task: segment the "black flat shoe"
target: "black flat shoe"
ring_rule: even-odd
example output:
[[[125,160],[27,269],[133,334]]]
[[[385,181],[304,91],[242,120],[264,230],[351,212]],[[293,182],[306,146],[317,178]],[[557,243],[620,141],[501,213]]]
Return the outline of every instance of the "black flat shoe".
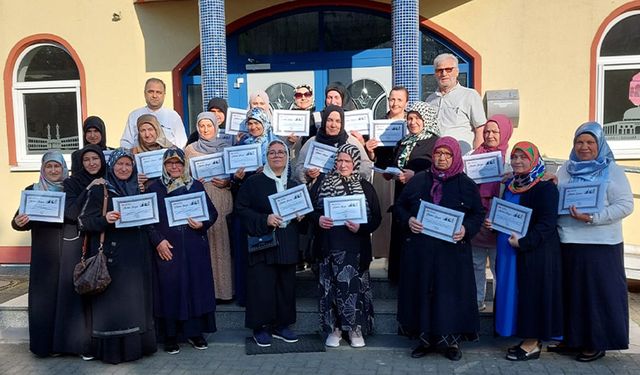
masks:
[[[412,358],[421,358],[432,352],[433,352],[433,350],[431,346],[426,346],[423,344],[419,344],[417,347],[412,350],[411,355]]]
[[[447,348],[446,348],[444,353],[445,357],[452,361],[459,361],[462,357],[462,353],[459,347],[451,346]]]
[[[570,354],[578,352],[578,349],[569,347],[563,343],[561,342],[557,344],[551,344],[547,346],[547,351],[550,352],[560,354]]]
[[[529,352],[525,351],[522,347],[518,346],[514,353],[508,353],[505,359],[512,361],[524,361],[538,359],[542,350],[542,345],[540,342],[536,347],[536,348]]]
[[[524,341],[521,341],[519,344],[512,346],[507,349],[507,353],[510,354],[514,354],[516,353],[518,348],[522,345]]]
[[[589,362],[597,360],[605,356],[605,351],[597,351],[593,354],[589,355],[582,353],[578,354],[576,358],[577,361],[582,362]]]

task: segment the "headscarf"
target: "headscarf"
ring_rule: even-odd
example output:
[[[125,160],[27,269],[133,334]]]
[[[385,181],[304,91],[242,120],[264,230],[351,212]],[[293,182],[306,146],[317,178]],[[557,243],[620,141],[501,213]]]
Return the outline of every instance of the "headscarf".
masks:
[[[174,145],[169,141],[168,141],[155,115],[149,114],[144,114],[137,118],[138,140],[138,147],[139,152],[144,152],[162,149],[171,147]],[[144,124],[148,124],[152,126],[155,130],[157,136],[155,142],[151,143],[144,143],[143,138],[139,135],[140,127]]]
[[[574,137],[574,142],[581,135],[586,133],[594,137],[598,146],[598,152],[597,156],[594,160],[586,161],[580,161],[573,148],[571,151],[567,165],[567,172],[571,175],[570,182],[575,182],[586,181],[590,182],[595,181],[606,181],[608,174],[610,162],[615,162],[613,154],[607,142],[602,130],[602,126],[596,122],[588,122],[581,125],[576,131]]]
[[[166,189],[168,194],[183,187],[187,190],[191,187],[193,180],[189,171],[189,166],[186,162],[184,151],[176,147],[165,150],[163,157],[163,168],[161,180]],[[164,165],[169,159],[176,159],[184,165],[182,176],[175,178],[170,177]]]
[[[532,142],[523,141],[515,144],[511,152],[511,157],[518,150],[522,151],[528,158],[531,162],[531,166],[528,171],[526,171],[522,174],[514,174],[512,180],[508,183],[507,188],[512,192],[517,194],[525,192],[538,183],[541,179],[545,172],[544,162],[537,147]]]
[[[440,135],[440,130],[437,121],[437,112],[435,108],[430,106],[424,102],[415,102],[407,113],[416,113],[422,120],[424,124],[423,129],[417,134],[409,134],[402,139],[400,143],[400,147],[398,159],[398,166],[401,170],[405,166],[411,153],[415,147],[418,141],[431,138],[431,137]]]
[[[500,151],[504,162],[506,158],[506,152],[508,148],[508,143],[513,131],[512,121],[505,115],[498,114],[491,117],[486,123],[492,122],[496,123],[499,129],[500,134],[499,143],[496,147],[489,147],[484,143],[472,152],[472,154],[479,154]],[[486,183],[482,183],[478,185],[481,198],[490,200],[493,197],[499,196],[500,192],[500,182],[490,182]],[[485,206],[488,210],[490,207]],[[483,204],[488,202],[484,201]]]
[[[111,153],[109,158],[106,178],[108,190],[120,196],[125,196],[136,195],[140,193],[137,181],[137,171],[135,163],[135,158],[130,150],[123,148],[117,148]],[[114,174],[114,167],[117,161],[124,157],[129,158],[132,162],[133,168],[131,174],[127,180],[121,180]]]
[[[104,121],[100,117],[96,116],[89,116],[84,120],[83,125],[83,144],[89,144],[86,140],[86,134],[89,129],[96,129],[100,132],[101,136],[101,140],[97,145],[103,150],[107,149],[106,142],[106,127]]]
[[[220,128],[224,128],[225,127],[226,119],[226,114],[228,109],[228,105],[226,100],[222,98],[216,97],[215,97],[210,100],[209,101],[207,105],[207,111],[211,111],[211,109],[215,108],[219,110],[225,114],[225,121],[224,121],[220,124],[218,124]]]
[[[247,117],[243,123],[244,127],[248,129],[247,124],[249,120],[253,119],[261,123],[264,130],[261,136],[255,137],[248,133],[241,139],[241,144],[253,144],[257,143],[260,144],[262,152],[262,160],[266,162],[268,144],[277,138],[273,135],[271,122],[264,110],[258,107],[252,109],[247,113]]]
[[[69,185],[73,185],[72,189],[79,191],[86,188],[94,179],[104,177],[106,170],[106,163],[104,153],[99,146],[90,144],[83,147],[80,151],[79,159],[81,167],[79,171],[73,174],[69,179]],[[85,169],[82,162],[84,155],[89,152],[95,153],[99,156],[101,163],[101,168],[96,174],[92,175]],[[67,184],[65,184],[66,189]]]
[[[249,95],[249,105],[248,110],[251,110],[251,102],[252,102],[258,97],[262,98],[266,104],[268,109],[265,112],[269,119],[270,120],[272,116],[272,113],[270,103],[270,99],[267,93],[263,91],[256,91]],[[264,110],[265,109],[260,107],[260,108]]]
[[[462,159],[461,150],[458,142],[453,137],[445,136],[437,140],[433,148],[434,152],[439,148],[445,148],[452,153],[452,162],[449,168],[445,170],[440,170],[435,167],[435,159],[431,166],[431,172],[433,176],[433,184],[430,192],[434,203],[439,204],[442,198],[443,193],[442,191],[443,182],[463,172],[464,167]]]
[[[42,158],[39,181],[33,185],[33,190],[52,191],[63,191],[63,180],[69,176],[69,172],[67,167],[66,162],[62,154],[59,150],[50,150],[45,153]],[[46,178],[45,171],[45,164],[50,161],[58,163],[62,166],[62,170],[61,179],[58,181],[51,181]]]
[[[341,82],[333,82],[326,86],[325,93],[325,99],[329,91],[336,91],[341,96],[342,102],[342,108],[346,111],[353,110],[357,109],[348,91],[345,87]]]
[[[321,116],[322,120],[321,125],[316,135],[315,141],[324,144],[336,147],[346,144],[348,137],[348,135],[344,129],[345,121],[344,111],[341,107],[333,105],[329,105],[321,112]],[[341,127],[339,132],[337,135],[331,136],[327,135],[326,130],[326,126],[327,120],[329,116],[333,112],[338,112],[340,116],[341,120]]]
[[[303,88],[306,88],[312,95],[310,98],[310,106],[304,109],[301,108],[296,104],[295,99],[291,106],[291,110],[303,110],[314,111],[315,106],[315,102],[314,98],[313,91],[310,85],[306,84],[303,84],[296,87],[296,90]]]
[[[196,124],[196,128],[198,132],[199,136],[198,141],[193,143],[193,148],[198,152],[204,154],[208,154],[220,152],[229,145],[226,140],[218,138],[215,136],[209,140],[204,139],[199,133],[199,127],[197,126],[201,120],[206,119],[211,121],[215,129],[216,136],[219,130],[218,124],[219,125],[217,117],[211,112],[201,112],[197,117]]]
[[[268,143],[267,150],[273,145],[277,143],[283,145],[285,152],[285,160],[286,162],[285,167],[280,176],[277,176],[270,166],[267,160],[265,158],[265,163],[263,169],[263,174],[267,177],[271,179],[275,182],[277,192],[281,192],[287,189],[287,185],[289,172],[289,150],[286,144],[282,140],[276,139]],[[280,228],[284,228],[288,225],[289,221],[283,221],[280,226]]]

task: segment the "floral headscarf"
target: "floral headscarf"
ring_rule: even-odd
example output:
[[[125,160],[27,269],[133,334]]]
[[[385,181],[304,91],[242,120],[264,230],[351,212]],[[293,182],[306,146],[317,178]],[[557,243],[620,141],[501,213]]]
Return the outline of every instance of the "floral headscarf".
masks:
[[[165,151],[163,156],[163,168],[161,180],[163,184],[167,189],[167,194],[183,187],[188,190],[191,186],[193,182],[193,179],[190,174],[189,170],[189,166],[186,162],[184,151],[178,148],[170,148]],[[184,165],[183,173],[180,177],[174,178],[170,177],[164,165],[169,159],[176,159]]]
[[[526,155],[531,162],[531,166],[528,171],[526,171],[522,174],[515,174],[511,181],[507,187],[512,193],[522,193],[527,191],[538,183],[541,179],[545,172],[544,162],[537,147],[532,142],[523,141],[515,144],[511,152],[512,157],[516,151],[520,150]]]
[[[63,191],[63,180],[69,176],[69,172],[67,167],[66,162],[61,152],[57,150],[50,150],[45,153],[42,158],[40,173],[39,182],[33,185],[33,190],[56,191]],[[49,162],[56,162],[62,166],[62,172],[61,177],[59,181],[51,181],[46,178],[45,171],[45,164]]]
[[[120,196],[125,196],[136,195],[140,193],[137,181],[137,172],[135,164],[135,158],[131,152],[131,151],[124,148],[118,148],[111,153],[109,158],[106,176],[108,190]],[[131,174],[127,180],[121,180],[114,174],[114,167],[117,161],[123,157],[127,157],[131,160],[133,167]]]
[[[424,125],[421,131],[417,134],[409,134],[402,139],[400,143],[400,150],[397,163],[400,169],[404,168],[408,160],[411,153],[415,147],[418,141],[431,138],[431,137],[440,135],[440,130],[437,121],[437,112],[435,108],[424,102],[415,102],[407,113],[416,112],[421,119]]]
[[[448,169],[444,170],[437,169],[435,165],[435,159],[430,168],[433,177],[433,184],[430,192],[434,203],[439,204],[442,198],[442,188],[443,182],[463,172],[464,167],[461,154],[461,150],[458,142],[452,137],[446,136],[438,139],[435,143],[433,149],[434,153],[439,148],[445,148],[452,153],[452,162]]]
[[[246,129],[248,129],[247,124],[249,120],[253,119],[261,123],[264,129],[262,135],[255,137],[248,133],[241,139],[241,144],[253,144],[257,143],[261,145],[262,155],[262,160],[266,162],[268,144],[277,138],[273,135],[271,122],[267,115],[262,108],[257,107],[252,109],[247,113],[247,117],[244,121],[242,126]]]
[[[606,181],[608,174],[608,168],[611,162],[615,162],[613,154],[609,146],[603,133],[602,126],[596,122],[588,122],[581,125],[576,131],[574,137],[574,142],[581,135],[587,133],[594,137],[598,145],[598,152],[597,156],[594,160],[586,161],[580,161],[573,148],[571,151],[567,165],[567,171],[571,176],[570,182],[575,182],[586,181],[590,182],[595,181]]]

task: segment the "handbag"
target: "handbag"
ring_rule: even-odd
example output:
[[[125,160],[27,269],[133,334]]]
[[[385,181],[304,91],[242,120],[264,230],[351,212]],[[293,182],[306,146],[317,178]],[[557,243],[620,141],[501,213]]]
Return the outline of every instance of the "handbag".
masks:
[[[250,254],[256,252],[269,248],[276,247],[278,244],[277,238],[274,231],[269,232],[271,233],[261,236],[247,236],[248,247],[248,251]]]
[[[103,292],[111,282],[111,278],[108,271],[107,264],[107,260],[103,250],[103,246],[105,235],[104,230],[100,235],[100,241],[98,250],[98,254],[85,260],[87,249],[87,236],[85,235],[82,248],[82,254],[80,262],[75,266],[73,276],[74,290],[81,295],[94,295]],[[105,186],[103,186],[104,190],[103,209],[103,216],[106,216],[108,194]]]

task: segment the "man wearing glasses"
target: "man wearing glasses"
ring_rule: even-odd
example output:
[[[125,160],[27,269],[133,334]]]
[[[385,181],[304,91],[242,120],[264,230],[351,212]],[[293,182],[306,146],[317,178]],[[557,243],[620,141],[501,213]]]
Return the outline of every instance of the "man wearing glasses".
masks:
[[[458,66],[458,60],[456,56],[448,53],[438,55],[434,60],[435,74],[438,86],[438,90],[427,97],[426,102],[438,109],[438,121],[442,136],[451,136],[458,140],[463,155],[483,144],[483,136],[482,127],[487,121],[480,96],[475,90],[461,86],[457,79],[459,73]]]

